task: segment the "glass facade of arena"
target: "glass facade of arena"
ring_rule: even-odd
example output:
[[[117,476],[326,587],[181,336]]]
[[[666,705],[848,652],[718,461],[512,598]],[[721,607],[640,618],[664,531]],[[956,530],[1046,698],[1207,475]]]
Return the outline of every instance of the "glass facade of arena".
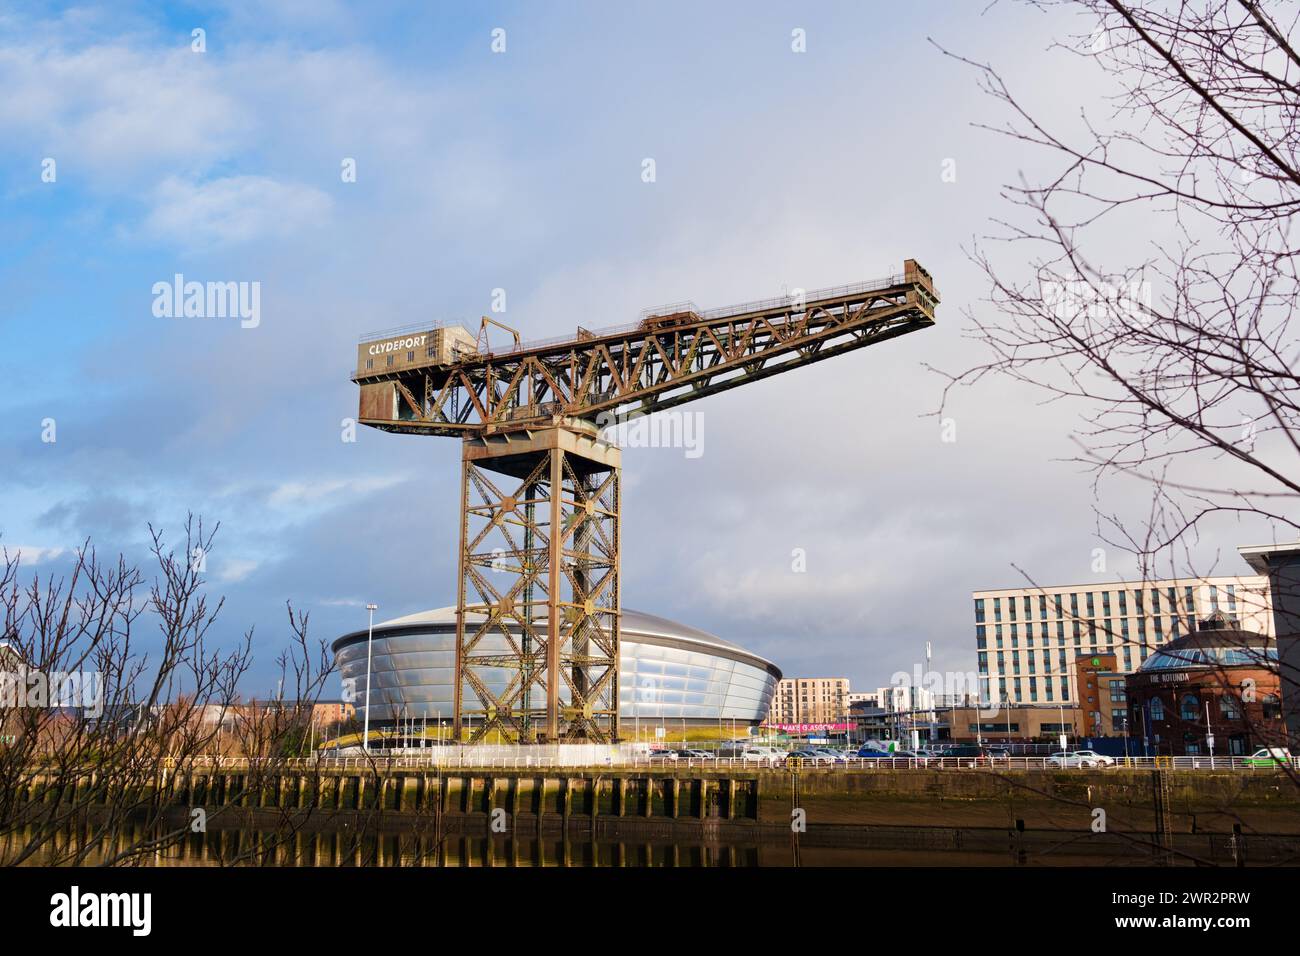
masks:
[[[624,610],[621,635],[620,714],[624,720],[716,721],[721,719],[757,723],[765,719],[781,673],[772,663],[706,633],[639,612]],[[400,719],[450,720],[453,714],[453,676],[455,652],[454,611],[446,609],[375,625],[370,678],[371,720],[383,723]],[[356,704],[358,720],[364,717],[367,645],[365,631],[341,637],[333,646],[346,693]],[[510,675],[504,670],[485,674],[493,692],[503,691]],[[483,652],[506,648],[505,637],[483,639]]]

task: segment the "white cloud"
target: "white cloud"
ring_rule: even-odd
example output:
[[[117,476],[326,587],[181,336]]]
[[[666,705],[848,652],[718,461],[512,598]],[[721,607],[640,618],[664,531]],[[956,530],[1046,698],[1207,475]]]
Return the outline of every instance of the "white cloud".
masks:
[[[318,189],[300,184],[284,183],[262,176],[234,176],[197,183],[172,177],[159,184],[152,196],[153,207],[144,223],[144,231],[151,236],[189,247],[230,244],[285,237],[302,230],[319,226],[328,219],[332,204],[331,198]]]
[[[64,554],[68,550],[63,547],[19,546],[6,547],[9,556],[17,555],[22,563],[27,565],[40,564],[56,559]]]
[[[222,583],[234,583],[244,580],[259,566],[259,562],[249,559],[231,559],[223,562],[221,569],[216,575],[216,580]]]
[[[396,475],[349,479],[338,479],[310,482],[285,482],[272,489],[267,502],[275,507],[310,504],[343,493],[353,496],[387,489],[407,480],[405,475]]]

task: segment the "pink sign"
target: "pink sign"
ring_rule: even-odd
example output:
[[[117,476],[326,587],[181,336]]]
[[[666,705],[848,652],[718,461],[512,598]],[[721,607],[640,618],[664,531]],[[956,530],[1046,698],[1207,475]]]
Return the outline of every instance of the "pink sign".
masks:
[[[851,727],[848,723],[811,723],[809,724],[764,724],[763,726],[786,733],[802,734],[811,733],[844,733]]]

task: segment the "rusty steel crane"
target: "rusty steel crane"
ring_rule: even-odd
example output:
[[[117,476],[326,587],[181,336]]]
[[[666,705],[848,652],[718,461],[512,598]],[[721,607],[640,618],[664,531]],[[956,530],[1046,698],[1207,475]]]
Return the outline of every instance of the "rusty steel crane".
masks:
[[[929,272],[909,258],[901,276],[702,312],[689,302],[648,312],[635,324],[523,344],[513,330],[485,317],[477,336],[461,326],[422,326],[368,335],[359,344],[354,382],[360,387],[360,423],[386,431],[462,438],[463,446],[453,728],[458,741],[468,723],[473,742],[493,733],[512,741],[618,740],[621,468],[620,448],[600,437],[601,426],[616,424],[931,326],[939,298]],[[514,334],[511,347],[493,351],[486,335],[490,323]]]

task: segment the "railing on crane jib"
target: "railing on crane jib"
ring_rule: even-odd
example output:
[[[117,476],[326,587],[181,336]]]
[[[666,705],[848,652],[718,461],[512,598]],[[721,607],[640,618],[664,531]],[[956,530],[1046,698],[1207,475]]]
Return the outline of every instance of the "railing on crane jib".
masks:
[[[797,302],[813,302],[850,296],[903,284],[907,278],[900,274],[880,279],[830,288],[808,291],[799,295],[791,294],[703,310],[696,308],[693,302],[687,301],[642,310],[638,322],[592,330],[580,340],[573,334],[523,341],[519,346],[494,349],[477,357],[500,357],[565,344],[574,344],[640,330],[647,318],[679,312],[693,312],[706,322],[749,314],[786,308]],[[359,342],[367,342],[417,332],[424,332],[443,328],[452,323],[435,321],[373,332],[360,337]]]

